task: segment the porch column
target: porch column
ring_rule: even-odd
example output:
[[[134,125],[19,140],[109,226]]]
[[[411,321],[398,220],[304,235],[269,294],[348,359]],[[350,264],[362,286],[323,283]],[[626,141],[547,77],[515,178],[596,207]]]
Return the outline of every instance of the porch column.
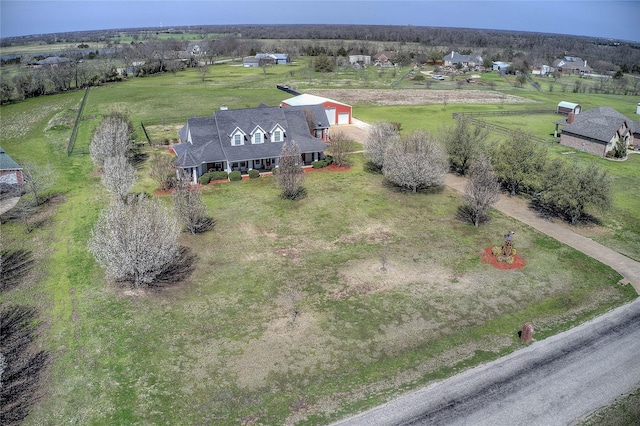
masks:
[[[231,173],[231,168],[230,164],[232,164],[228,161],[226,161],[226,169],[227,173]]]
[[[192,170],[193,182],[195,184],[199,183],[198,182],[197,177],[197,168],[193,168]]]

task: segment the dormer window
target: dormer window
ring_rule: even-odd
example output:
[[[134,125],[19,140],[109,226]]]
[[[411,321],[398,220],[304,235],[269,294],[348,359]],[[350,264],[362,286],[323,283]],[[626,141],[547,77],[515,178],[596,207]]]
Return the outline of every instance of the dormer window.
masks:
[[[240,134],[235,134],[233,137],[233,141],[232,143],[235,147],[236,146],[242,145],[242,135]]]
[[[263,134],[260,132],[255,132],[253,136],[253,143],[255,144],[259,144],[263,143]]]
[[[278,124],[276,124],[271,130],[270,135],[271,133],[271,139],[270,137],[271,142],[284,142],[285,132],[282,126]]]

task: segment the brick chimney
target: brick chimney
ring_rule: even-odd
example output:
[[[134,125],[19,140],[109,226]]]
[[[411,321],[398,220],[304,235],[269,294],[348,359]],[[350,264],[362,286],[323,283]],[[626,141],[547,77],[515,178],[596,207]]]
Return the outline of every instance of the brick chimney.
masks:
[[[568,115],[567,120],[566,120],[568,125],[569,124],[573,123],[575,115],[574,112],[570,112]]]

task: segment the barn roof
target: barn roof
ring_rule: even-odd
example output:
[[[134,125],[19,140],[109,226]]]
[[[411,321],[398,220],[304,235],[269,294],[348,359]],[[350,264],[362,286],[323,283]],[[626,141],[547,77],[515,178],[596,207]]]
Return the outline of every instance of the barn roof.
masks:
[[[346,104],[330,99],[310,94],[303,94],[281,101],[291,106],[296,106],[313,105],[324,104],[325,102],[329,102],[341,105],[350,106]]]
[[[22,167],[15,161],[0,147],[0,170],[22,170]]]
[[[565,101],[562,101],[558,103],[558,108],[563,108],[574,109],[578,106],[581,106],[578,104]]]

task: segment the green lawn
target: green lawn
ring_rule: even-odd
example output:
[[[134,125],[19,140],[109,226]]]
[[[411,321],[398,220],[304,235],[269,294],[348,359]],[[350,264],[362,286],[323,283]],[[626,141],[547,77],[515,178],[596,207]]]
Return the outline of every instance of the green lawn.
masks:
[[[0,107],[2,145],[17,161],[51,162],[59,173],[47,219],[28,236],[16,221],[2,222],[3,236],[35,252],[39,265],[21,287],[0,296],[0,303],[25,303],[40,308],[43,325],[40,341],[54,356],[46,384],[47,397],[37,404],[25,424],[79,423],[84,424],[321,424],[519,348],[517,332],[525,320],[536,323],[536,339],[541,339],[637,297],[632,288],[617,286],[617,272],[495,211],[489,223],[477,229],[455,219],[461,196],[450,190],[411,194],[386,186],[381,176],[364,172],[362,155],[354,155],[352,168],[345,172],[317,171],[306,175],[307,198],[294,202],[280,199],[272,178],[206,186],[203,196],[216,225],[210,233],[180,239],[197,257],[191,278],[166,289],[132,292],[108,283],[85,247],[91,228],[108,198],[87,155],[67,157],[64,149],[71,127],[48,125],[53,118],[62,123],[79,106],[81,91],[31,100]],[[274,82],[288,75],[285,68],[273,75],[231,66],[219,66],[201,83],[195,71],[147,78],[91,89],[76,146],[86,146],[101,115],[115,107],[129,110],[134,120],[178,125],[189,116],[208,114],[225,102],[230,108],[276,103],[288,95],[276,90]],[[434,129],[451,121],[452,107],[443,112],[441,106],[368,108],[357,106],[355,114],[371,121],[393,114],[406,130],[419,127]],[[498,244],[507,229],[517,229],[516,247],[527,263],[521,271],[500,271],[480,262],[482,248]],[[142,189],[153,191],[150,181],[141,180]],[[381,270],[383,252],[386,256],[387,272]],[[232,73],[228,87],[223,87],[226,73]],[[293,306],[300,314],[291,322]]]

